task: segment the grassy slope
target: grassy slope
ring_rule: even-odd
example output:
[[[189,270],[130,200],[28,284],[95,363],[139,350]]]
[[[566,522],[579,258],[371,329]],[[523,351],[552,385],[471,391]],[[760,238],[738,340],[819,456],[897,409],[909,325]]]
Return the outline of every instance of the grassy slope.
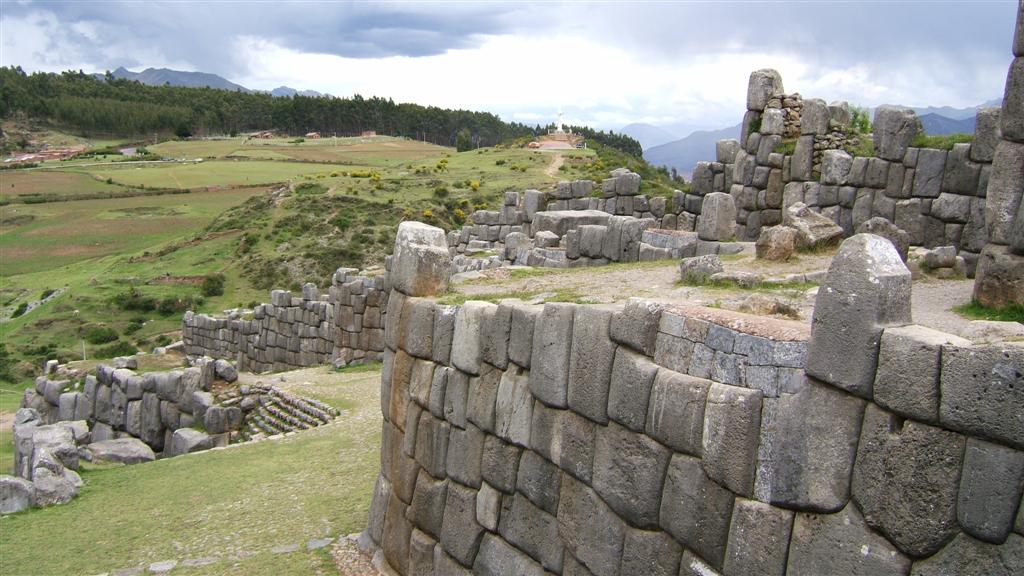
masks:
[[[316,384],[301,386],[301,391],[348,411],[333,425],[281,439],[139,465],[82,472],[86,487],[70,504],[18,514],[4,519],[0,537],[0,574],[91,574],[171,559],[217,557],[223,559],[214,565],[196,569],[177,568],[172,574],[235,574],[258,575],[335,573],[326,550],[273,555],[270,548],[290,544],[303,544],[311,538],[336,537],[359,531],[365,526],[374,481],[379,465],[379,370],[363,369],[328,378],[318,377]],[[52,545],[41,555],[37,535],[45,533]],[[256,553],[248,559],[237,559],[247,553]]]

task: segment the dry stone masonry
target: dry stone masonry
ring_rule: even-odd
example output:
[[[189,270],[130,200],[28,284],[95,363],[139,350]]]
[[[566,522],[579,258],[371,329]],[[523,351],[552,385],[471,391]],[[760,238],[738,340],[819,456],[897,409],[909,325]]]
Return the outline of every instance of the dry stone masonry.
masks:
[[[617,307],[551,303],[537,307],[516,301],[441,306],[426,291],[394,289],[389,297],[381,387],[383,422],[380,472],[361,545],[399,574],[865,574],[1014,574],[1024,571],[1024,513],[1020,509],[1024,472],[1024,344],[978,344],[912,324],[909,303],[910,275],[894,245],[878,235],[860,234],[844,241],[820,289],[812,326],[693,306],[662,304],[636,299]]]

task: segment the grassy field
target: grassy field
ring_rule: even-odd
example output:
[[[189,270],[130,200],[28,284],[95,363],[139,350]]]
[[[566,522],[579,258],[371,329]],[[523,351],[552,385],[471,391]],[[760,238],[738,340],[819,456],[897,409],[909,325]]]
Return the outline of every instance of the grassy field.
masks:
[[[333,425],[279,439],[133,466],[82,471],[85,486],[78,497],[69,504],[17,514],[3,519],[0,534],[0,575],[94,574],[169,560],[216,557],[217,563],[199,568],[176,568],[171,574],[258,575],[335,573],[327,549],[307,552],[304,545],[310,538],[335,538],[362,530],[365,525],[379,463],[380,425],[379,402],[379,367],[332,373],[326,368],[308,370],[280,386],[324,400],[345,411]],[[285,554],[272,554],[272,547],[301,544],[301,551]],[[46,534],[47,544],[45,554],[39,549],[39,534]]]
[[[331,170],[329,166],[291,162],[251,161],[223,161],[218,160],[198,163],[184,163],[98,167],[89,168],[90,173],[104,180],[109,179],[122,185],[162,188],[189,189],[204,187],[271,184],[290,180],[309,174],[314,174]]]
[[[63,170],[41,170],[37,171],[0,171],[0,201],[16,201],[43,195],[56,195],[63,198],[87,195],[122,193],[126,190],[122,186],[107,182],[82,172]]]

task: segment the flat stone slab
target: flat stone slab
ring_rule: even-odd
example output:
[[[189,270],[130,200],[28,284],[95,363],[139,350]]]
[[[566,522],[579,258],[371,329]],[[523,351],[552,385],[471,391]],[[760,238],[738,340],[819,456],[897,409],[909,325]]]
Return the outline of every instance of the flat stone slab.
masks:
[[[745,334],[767,338],[778,341],[806,341],[810,339],[810,325],[800,322],[770,318],[726,310],[686,304],[671,304],[665,306],[663,314],[669,313],[688,318],[693,318],[717,324]]]
[[[300,550],[300,544],[289,544],[271,548],[271,554],[281,554],[292,553]]]
[[[157,574],[171,572],[178,564],[178,560],[168,560],[153,563],[149,565],[148,570],[151,573]]]
[[[332,538],[326,538],[322,539],[312,539],[306,542],[306,548],[309,550],[314,550],[326,547],[333,543],[334,539]]]
[[[219,561],[219,559],[215,557],[201,557],[199,558],[192,558],[183,560],[180,564],[180,566],[185,567],[200,567],[213,564]]]

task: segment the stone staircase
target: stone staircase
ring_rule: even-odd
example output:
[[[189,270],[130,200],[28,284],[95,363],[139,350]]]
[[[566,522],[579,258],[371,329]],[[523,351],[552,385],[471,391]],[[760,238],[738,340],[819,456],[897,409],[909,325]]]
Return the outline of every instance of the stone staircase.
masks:
[[[338,410],[314,399],[294,395],[274,387],[265,385],[244,386],[227,392],[218,397],[220,405],[225,406],[239,405],[245,415],[243,426],[239,433],[238,442],[299,430],[303,430],[327,424],[340,414]]]

